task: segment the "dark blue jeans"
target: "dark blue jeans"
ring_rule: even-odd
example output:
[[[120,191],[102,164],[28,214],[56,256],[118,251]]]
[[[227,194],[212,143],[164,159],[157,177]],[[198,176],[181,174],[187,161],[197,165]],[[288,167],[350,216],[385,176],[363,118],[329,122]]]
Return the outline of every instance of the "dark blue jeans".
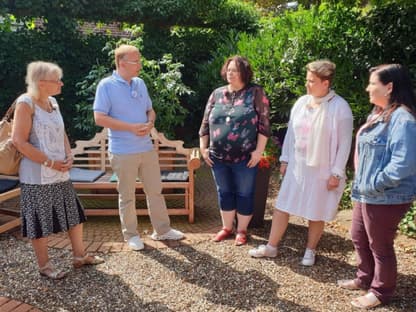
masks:
[[[254,196],[255,182],[257,171],[257,166],[253,168],[248,168],[247,166],[248,160],[237,163],[225,163],[213,158],[212,159],[214,163],[212,170],[217,187],[218,197],[218,201],[221,211],[228,211],[237,210],[237,213],[244,215],[252,215],[254,207]]]

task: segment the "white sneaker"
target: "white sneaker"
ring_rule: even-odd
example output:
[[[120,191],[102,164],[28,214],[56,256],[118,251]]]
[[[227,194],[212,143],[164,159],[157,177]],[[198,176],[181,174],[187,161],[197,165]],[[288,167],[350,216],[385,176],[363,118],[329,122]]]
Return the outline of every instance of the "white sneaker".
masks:
[[[179,240],[183,238],[184,236],[184,234],[183,233],[179,231],[174,229],[170,229],[167,233],[160,235],[155,232],[151,235],[151,238],[154,240]]]
[[[136,251],[144,249],[144,245],[139,236],[137,235],[138,236],[134,236],[129,239],[128,239],[127,243],[128,245],[131,249]]]
[[[301,262],[301,265],[306,266],[313,266],[315,263],[315,258],[316,254],[315,250],[312,250],[308,248],[306,248],[304,256]]]
[[[273,249],[266,245],[259,245],[258,247],[253,249],[249,250],[248,254],[252,257],[258,258],[267,257],[276,257],[277,255],[277,248]]]

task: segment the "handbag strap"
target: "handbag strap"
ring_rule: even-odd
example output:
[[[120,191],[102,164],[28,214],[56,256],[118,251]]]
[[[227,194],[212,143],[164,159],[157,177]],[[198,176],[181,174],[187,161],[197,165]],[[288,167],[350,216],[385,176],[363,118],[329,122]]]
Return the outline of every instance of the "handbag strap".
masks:
[[[1,119],[4,120],[10,121],[14,113],[14,112],[16,105],[16,101],[17,103],[16,99],[11,105],[7,111],[6,112],[3,118]]]

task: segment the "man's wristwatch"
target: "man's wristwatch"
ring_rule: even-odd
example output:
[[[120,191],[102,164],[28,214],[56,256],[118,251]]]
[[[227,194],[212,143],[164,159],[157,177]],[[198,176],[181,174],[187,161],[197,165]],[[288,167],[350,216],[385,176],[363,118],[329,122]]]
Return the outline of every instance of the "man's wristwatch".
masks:
[[[332,176],[339,180],[342,179],[342,176],[338,174],[332,174]]]
[[[48,165],[49,161],[49,159],[46,159],[42,164],[46,167],[50,166]]]

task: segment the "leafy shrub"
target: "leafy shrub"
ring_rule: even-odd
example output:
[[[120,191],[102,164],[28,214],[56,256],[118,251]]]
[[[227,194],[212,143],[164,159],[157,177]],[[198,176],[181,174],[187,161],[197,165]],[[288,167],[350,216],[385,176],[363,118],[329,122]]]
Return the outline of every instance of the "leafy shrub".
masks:
[[[341,2],[333,5],[326,3],[319,6],[312,6],[310,10],[300,8],[296,11],[288,11],[277,17],[261,19],[259,32],[255,34],[240,34],[236,40],[236,49],[229,49],[226,43],[219,48],[220,53],[214,55],[214,60],[202,66],[201,81],[207,82],[205,88],[212,89],[216,80],[212,79],[213,73],[219,71],[219,66],[226,57],[232,54],[240,54],[248,58],[254,69],[256,82],[263,86],[270,100],[272,108],[272,122],[275,126],[284,124],[287,120],[292,105],[299,96],[305,93],[304,82],[306,63],[317,59],[328,58],[337,64],[337,71],[334,83],[335,90],[348,101],[352,108],[356,128],[362,124],[371,108],[365,88],[368,82],[368,69],[378,64],[396,62],[406,65],[410,69],[412,76],[416,78],[416,3],[408,1],[379,1],[376,6],[361,8],[348,7]],[[341,201],[341,208],[351,208],[350,198],[352,171],[348,170],[349,177],[347,186]],[[414,222],[409,213],[402,223],[402,230],[405,226],[407,232],[414,227]]]
[[[347,178],[346,179],[346,185],[339,204],[339,210],[345,210],[352,209],[351,192],[354,172],[351,168],[347,168],[345,173],[346,173]]]
[[[76,85],[80,80],[84,89],[94,79],[88,72],[92,70],[91,75],[102,66],[110,69],[111,61],[101,49],[107,40],[113,42],[113,38],[94,35],[86,36],[78,32],[77,23],[88,21],[103,23],[117,21],[132,24],[139,21],[143,23],[146,31],[140,34],[146,44],[141,49],[146,59],[158,60],[162,74],[169,61],[163,60],[165,54],[172,54],[171,66],[175,64],[185,64],[179,70],[184,76],[183,81],[194,89],[196,85],[197,65],[208,60],[211,54],[228,34],[229,30],[254,32],[257,28],[258,13],[252,5],[236,0],[184,0],[162,1],[158,0],[130,1],[114,0],[111,6],[104,0],[90,1],[76,1],[64,0],[56,2],[43,0],[35,1],[22,0],[20,1],[0,1],[0,11],[2,16],[7,18],[0,23],[0,62],[2,69],[0,76],[0,113],[4,112],[16,95],[24,91],[24,81],[25,65],[32,60],[39,59],[57,62],[64,70],[64,84],[63,93],[58,98],[63,110],[65,121],[68,126],[68,133],[73,140],[83,137],[88,129],[92,129],[89,119],[81,120],[79,113],[88,115],[88,107],[82,90],[77,90]],[[194,112],[195,102],[199,106],[198,97],[189,97],[187,90],[182,97],[177,85],[176,90],[182,106],[190,112],[187,117],[190,125],[194,124]],[[42,29],[35,29],[34,17],[44,18],[45,24]],[[81,123],[74,127],[70,126],[74,118]],[[16,21],[24,26],[14,30]],[[166,100],[173,98],[167,93],[162,96]],[[182,133],[189,134],[194,132],[182,129]],[[169,79],[177,79],[166,75],[162,79]],[[179,119],[183,112],[180,108]],[[171,67],[172,72],[176,70]]]
[[[1,69],[0,74],[0,111],[1,115],[18,95],[26,91],[24,80],[27,64],[33,61],[40,60],[55,62],[62,67],[64,86],[61,94],[57,96],[66,126],[69,137],[73,139],[79,136],[78,129],[71,126],[75,110],[74,104],[79,101],[76,91],[76,82],[82,79],[91,68],[91,64],[103,63],[105,54],[101,53],[101,48],[105,43],[105,36],[85,36],[77,32],[72,22],[62,17],[62,19],[51,19],[47,21],[42,29],[34,29],[32,19],[15,20],[11,23],[0,24],[0,63]],[[19,21],[21,26],[15,26]]]
[[[413,205],[402,220],[399,226],[401,232],[406,235],[412,237],[416,238],[416,206],[414,203]]]
[[[312,7],[308,10],[300,8],[296,11],[287,11],[277,17],[265,17],[260,22],[260,30],[255,34],[242,33],[236,39],[223,44],[214,55],[214,59],[200,67],[199,80],[204,81],[205,89],[212,89],[217,81],[212,79],[213,65],[218,66],[227,56],[238,53],[248,58],[254,69],[256,82],[263,86],[270,100],[272,109],[272,123],[281,124],[287,121],[291,107],[296,99],[305,92],[304,84],[305,66],[308,62],[326,57],[336,63],[337,71],[334,83],[335,90],[349,102],[352,108],[356,127],[363,122],[371,108],[365,88],[368,80],[368,68],[382,63],[399,62],[407,66],[416,78],[416,25],[416,3],[401,1],[393,3],[385,3],[374,7],[352,8],[341,3],[331,5],[327,3]],[[236,48],[231,49],[227,46],[235,42]],[[392,42],[401,42],[399,47]]]
[[[182,83],[182,75],[180,71],[183,65],[179,63],[173,62],[172,55],[166,54],[159,60],[148,60],[142,56],[142,68],[140,76],[145,82],[152,100],[153,107],[156,111],[157,117],[155,126],[159,131],[163,132],[168,136],[174,137],[174,130],[176,126],[183,124],[187,111],[180,103],[181,97],[193,93],[190,89]],[[93,117],[93,110],[92,108],[97,85],[102,78],[111,74],[112,68],[102,65],[94,65],[82,81],[77,84],[78,90],[78,95],[83,99],[76,104],[77,114],[74,119],[76,123],[76,127],[84,132],[84,136],[92,137],[97,130]],[[140,38],[133,40],[123,38],[116,42],[108,42],[104,50],[108,52],[108,64],[112,64],[114,57],[113,53],[114,47],[124,43],[134,45],[141,49],[142,42]],[[135,33],[142,31],[140,27],[135,27],[131,30]]]
[[[171,54],[165,54],[161,60],[143,60],[143,72],[141,76],[145,81],[152,99],[154,108],[157,114],[156,128],[169,136],[174,137],[174,131],[177,126],[182,126],[188,111],[181,105],[180,97],[191,94],[193,92],[181,82],[182,76],[180,69],[183,67],[183,64],[173,62]]]

